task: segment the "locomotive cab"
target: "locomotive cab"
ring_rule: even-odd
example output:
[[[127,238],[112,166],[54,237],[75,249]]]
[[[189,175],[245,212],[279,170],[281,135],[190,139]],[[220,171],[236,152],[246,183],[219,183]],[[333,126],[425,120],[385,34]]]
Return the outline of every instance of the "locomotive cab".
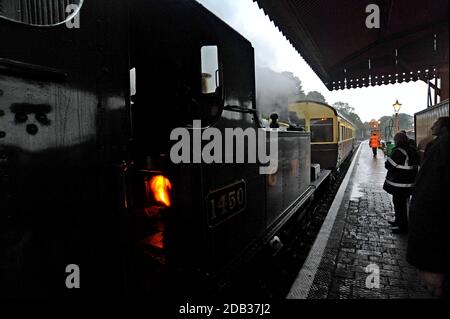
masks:
[[[176,128],[185,128],[189,133],[191,150],[196,133],[202,134],[208,127],[213,127],[224,133],[226,128],[257,128],[259,124],[255,120],[254,53],[250,43],[227,25],[195,1],[172,1],[135,1],[131,11],[131,67],[135,76],[135,94],[131,108],[132,130],[132,184],[129,199],[134,220],[131,232],[135,240],[134,256],[135,260],[131,261],[133,289],[151,294],[155,286],[164,286],[174,280],[176,274],[189,273],[200,274],[187,286],[194,287],[200,285],[196,280],[213,280],[215,274],[225,272],[242,255],[244,250],[265,230],[264,202],[254,200],[254,196],[264,193],[264,179],[259,174],[259,164],[234,164],[193,162],[173,164],[170,157],[170,151],[176,141],[170,139],[172,130]],[[158,175],[170,181],[171,188],[167,189],[172,204],[162,208],[156,215],[146,216],[141,212],[149,209],[141,205],[149,200],[136,199],[137,194],[146,194],[145,181],[150,181]],[[212,202],[228,212],[217,220],[213,211]],[[193,127],[193,120],[201,121],[201,127]],[[223,200],[224,193],[228,199]]]
[[[261,164],[257,162],[212,163],[194,162],[195,150],[190,163],[173,163],[170,159],[171,148],[176,141],[170,140],[171,131],[179,126],[189,131],[191,149],[195,148],[193,140],[208,128],[217,129],[224,137],[228,129],[253,130],[260,129],[255,102],[254,53],[251,43],[195,1],[171,1],[143,1],[134,7],[132,33],[131,66],[136,74],[136,95],[131,109],[133,133],[133,169],[135,176],[133,187],[143,188],[145,178],[150,181],[156,173],[170,180],[171,206],[163,209],[159,219],[153,219],[159,226],[142,228],[143,221],[136,219],[132,233],[138,234],[137,243],[142,249],[136,249],[133,274],[135,286],[151,294],[155,285],[144,283],[143,278],[158,282],[167,274],[165,282],[185,282],[188,277],[187,287],[213,286],[217,288],[223,285],[233,273],[267,243],[282,226],[312,194],[310,183],[310,141],[308,132],[278,131],[278,171],[268,175],[260,175]],[[161,235],[162,245],[160,264],[156,273],[147,265],[148,251],[156,248],[140,244],[156,242],[150,239]],[[244,145],[244,159],[251,156],[247,139]],[[201,127],[193,127],[193,120],[201,120]],[[224,156],[227,151],[222,140],[222,152]],[[134,202],[132,193],[129,201]],[[133,207],[139,211],[143,207]]]

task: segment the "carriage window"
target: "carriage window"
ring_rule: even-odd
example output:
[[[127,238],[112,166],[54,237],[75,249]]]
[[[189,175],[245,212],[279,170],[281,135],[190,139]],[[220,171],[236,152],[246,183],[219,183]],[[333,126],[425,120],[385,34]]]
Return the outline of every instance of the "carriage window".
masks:
[[[332,142],[333,138],[333,119],[331,118],[324,118],[320,119],[312,119],[310,120],[311,142]]]
[[[72,19],[77,15],[84,0],[0,0],[0,17],[26,24],[41,26],[49,26],[61,24]]]
[[[201,49],[201,75],[202,93],[205,94],[215,93],[217,88],[219,85],[219,72],[218,51],[217,46],[203,46]]]

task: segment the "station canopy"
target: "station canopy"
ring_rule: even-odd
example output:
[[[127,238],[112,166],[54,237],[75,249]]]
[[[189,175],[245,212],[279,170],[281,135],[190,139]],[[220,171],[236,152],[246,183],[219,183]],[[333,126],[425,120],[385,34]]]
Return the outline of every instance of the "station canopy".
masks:
[[[326,85],[329,90],[363,87],[430,79],[439,76],[439,72],[445,72],[448,80],[448,58],[449,0],[338,0],[254,0],[265,12]],[[377,4],[380,15],[380,28],[367,28],[366,19],[374,11],[366,12],[366,7],[370,4]]]

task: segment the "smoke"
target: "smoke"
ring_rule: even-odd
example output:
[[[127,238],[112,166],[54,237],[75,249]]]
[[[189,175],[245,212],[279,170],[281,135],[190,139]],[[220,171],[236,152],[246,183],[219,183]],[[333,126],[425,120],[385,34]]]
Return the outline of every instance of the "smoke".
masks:
[[[241,0],[237,1],[227,0],[196,0],[228,24],[251,42],[255,50],[255,61],[256,95],[258,111],[266,118],[272,113],[277,112],[282,120],[288,120],[288,104],[305,98],[300,79],[290,72],[277,72],[273,69],[281,71],[285,68],[279,67],[280,53],[286,47],[286,42],[272,23],[252,0]]]
[[[289,104],[299,100],[304,99],[304,93],[301,85],[301,81],[290,72],[276,72],[268,68],[256,67],[256,97],[258,108],[262,116],[266,117],[272,113],[278,113],[280,118],[284,120],[288,120],[288,106]]]
[[[258,7],[258,5],[251,0],[196,0],[238,32],[244,37],[250,41],[255,49],[255,62],[258,67],[269,67],[276,68],[275,65],[278,58],[279,43],[284,41],[280,36],[279,32]]]

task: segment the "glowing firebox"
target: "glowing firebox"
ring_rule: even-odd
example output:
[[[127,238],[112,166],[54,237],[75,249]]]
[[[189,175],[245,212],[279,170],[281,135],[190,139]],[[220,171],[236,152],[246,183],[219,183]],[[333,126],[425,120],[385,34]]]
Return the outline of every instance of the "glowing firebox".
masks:
[[[171,206],[170,193],[169,193],[172,188],[171,182],[165,177],[161,175],[156,175],[158,176],[153,176],[150,180],[146,178],[145,181],[146,192],[148,195],[152,194],[155,201],[169,207]]]

